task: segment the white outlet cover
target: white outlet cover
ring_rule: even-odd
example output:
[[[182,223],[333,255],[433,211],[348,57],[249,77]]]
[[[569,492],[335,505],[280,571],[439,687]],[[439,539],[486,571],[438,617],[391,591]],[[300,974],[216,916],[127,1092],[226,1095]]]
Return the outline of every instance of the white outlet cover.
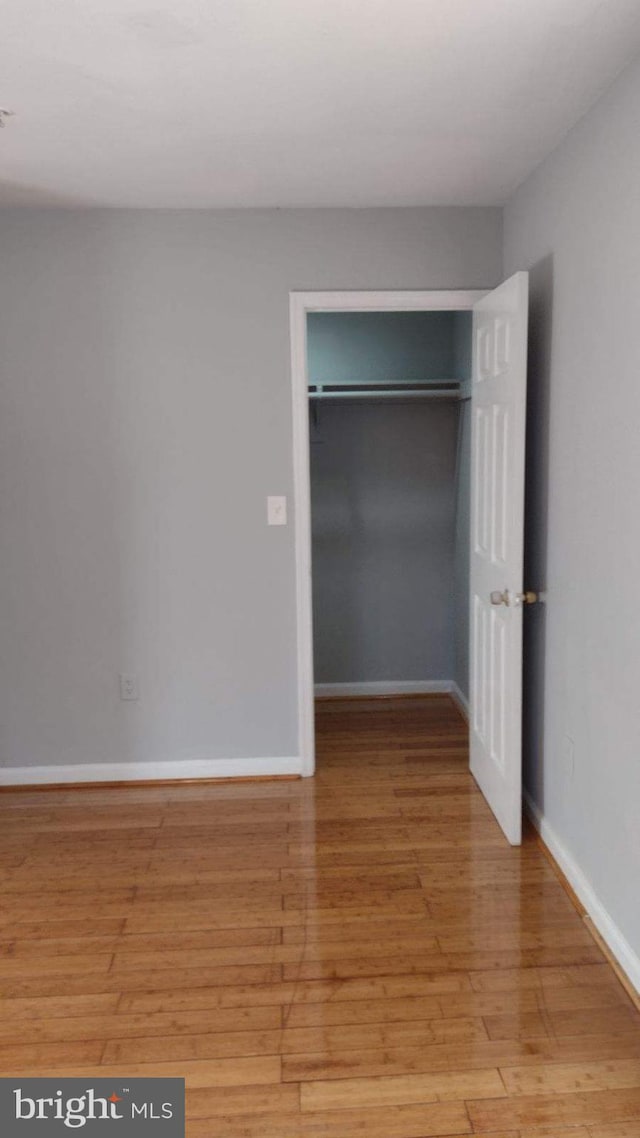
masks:
[[[286,496],[267,496],[267,520],[269,526],[286,526],[287,522],[287,501]]]

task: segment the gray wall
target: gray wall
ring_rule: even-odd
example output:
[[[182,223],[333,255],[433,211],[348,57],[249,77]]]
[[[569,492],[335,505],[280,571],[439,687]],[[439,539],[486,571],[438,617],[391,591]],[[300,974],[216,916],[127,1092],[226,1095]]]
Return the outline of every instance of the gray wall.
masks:
[[[636,953],[640,953],[640,824],[640,627],[638,619],[638,571],[640,555],[640,63],[629,69],[516,194],[507,207],[505,219],[506,272],[528,268],[532,274],[526,561],[526,585],[549,590],[547,605],[526,614],[526,784],[547,822]]]
[[[320,683],[425,680],[450,680],[453,674],[454,644],[452,571],[453,567],[457,403],[322,403],[311,458],[315,680]]]
[[[453,377],[455,345],[454,332],[455,314],[448,312],[310,313],[307,319],[309,383],[375,384],[393,381],[426,381]]]
[[[482,209],[191,212],[3,211],[0,215],[0,340],[2,347],[0,430],[0,761],[4,766],[193,758],[284,756],[297,753],[294,555],[294,528],[266,528],[265,495],[292,491],[292,443],[289,358],[288,291],[293,289],[458,288],[492,286],[501,276],[501,211]],[[116,675],[123,670],[140,675],[140,702],[121,703]]]

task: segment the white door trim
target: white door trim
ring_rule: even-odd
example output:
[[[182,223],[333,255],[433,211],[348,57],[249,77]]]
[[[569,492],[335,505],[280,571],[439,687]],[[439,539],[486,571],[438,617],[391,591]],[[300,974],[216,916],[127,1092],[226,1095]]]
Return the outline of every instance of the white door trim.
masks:
[[[290,293],[290,325],[292,392],[294,511],[296,578],[298,734],[301,773],[305,776],[313,776],[315,769],[314,700],[311,562],[311,516],[310,493],[306,319],[308,312],[329,312],[468,311],[488,290],[456,290],[434,291],[395,290],[391,291],[322,291]]]

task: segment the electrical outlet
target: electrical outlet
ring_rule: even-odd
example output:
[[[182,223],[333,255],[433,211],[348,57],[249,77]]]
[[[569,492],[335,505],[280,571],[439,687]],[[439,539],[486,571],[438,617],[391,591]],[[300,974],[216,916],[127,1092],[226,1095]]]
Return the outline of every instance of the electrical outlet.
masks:
[[[130,674],[120,674],[119,678],[120,694],[121,701],[136,701],[139,697],[138,680],[137,676]]]

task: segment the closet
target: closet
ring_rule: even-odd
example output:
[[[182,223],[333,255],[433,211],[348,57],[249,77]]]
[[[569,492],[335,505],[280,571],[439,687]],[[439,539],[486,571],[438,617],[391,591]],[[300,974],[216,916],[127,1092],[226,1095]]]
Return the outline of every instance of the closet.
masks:
[[[468,697],[468,585],[471,323],[471,312],[310,312],[307,317],[315,691],[321,694],[354,694],[451,688]]]

